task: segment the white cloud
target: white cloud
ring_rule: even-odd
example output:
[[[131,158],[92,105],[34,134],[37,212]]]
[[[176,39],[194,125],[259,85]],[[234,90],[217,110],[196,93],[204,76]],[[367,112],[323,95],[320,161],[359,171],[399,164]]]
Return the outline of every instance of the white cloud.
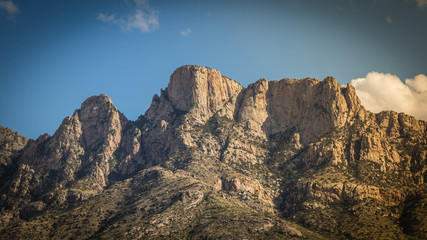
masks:
[[[134,0],[134,1],[136,5],[136,6],[141,7],[149,7],[149,1],[147,0]]]
[[[426,7],[427,5],[427,0],[416,0],[417,2],[418,7]]]
[[[11,1],[0,1],[0,9],[4,10],[9,16],[13,18],[15,15],[19,13],[19,8]]]
[[[129,16],[127,20],[121,26],[123,31],[131,31],[134,29],[136,29],[144,33],[149,32],[159,27],[158,20],[158,11],[153,10],[148,13],[143,12],[142,10],[137,9],[134,14]]]
[[[415,91],[419,93],[426,93],[427,91],[427,78],[425,75],[421,74],[420,74],[411,79],[407,79],[406,78],[405,83],[409,86]]]
[[[180,32],[181,35],[184,36],[188,36],[192,31],[192,30],[188,28],[185,30]]]
[[[117,21],[114,14],[110,15],[105,14],[101,13],[98,14],[98,19],[103,22],[113,22],[113,23],[117,22]]]
[[[361,100],[362,104],[369,110],[373,112],[379,112],[383,110],[391,110],[399,112],[404,112],[414,116],[419,119],[427,120],[427,76],[421,74],[410,79],[406,79],[404,83],[396,75],[374,72],[369,72],[365,78],[351,79],[351,84],[355,87],[357,94]]]
[[[133,30],[138,30],[143,33],[148,33],[159,27],[159,23],[158,19],[159,11],[151,9],[148,4],[148,0],[133,0],[136,7],[131,14],[129,14],[127,18],[122,18],[124,17],[117,18],[115,14],[108,15],[108,14],[99,13],[97,18],[103,22],[112,23],[116,25],[120,26],[121,30],[125,32],[129,32]]]

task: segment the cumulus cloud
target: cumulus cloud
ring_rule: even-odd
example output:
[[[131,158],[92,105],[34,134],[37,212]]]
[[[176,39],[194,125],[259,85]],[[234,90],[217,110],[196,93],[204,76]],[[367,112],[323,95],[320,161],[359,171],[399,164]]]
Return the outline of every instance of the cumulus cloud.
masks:
[[[192,31],[192,30],[188,28],[185,30],[180,32],[181,35],[184,36],[188,36]]]
[[[8,15],[9,17],[13,18],[15,15],[19,13],[19,8],[11,1],[0,1],[0,10],[4,10]]]
[[[419,119],[427,120],[427,76],[420,74],[412,78],[407,79],[403,82],[395,75],[386,73],[370,72],[365,77],[351,80],[351,84],[355,87],[357,94],[365,108],[373,112],[379,112],[383,110],[391,110],[399,112],[404,112],[414,116]]]
[[[407,79],[406,78],[405,83],[409,86],[415,91],[419,93],[427,93],[427,77],[425,76],[426,75],[420,74],[411,79]]]
[[[148,0],[134,0],[134,4],[135,8],[126,18],[118,17],[114,14],[110,14],[99,13],[97,18],[102,22],[111,23],[119,26],[123,32],[129,32],[133,30],[138,30],[143,33],[148,33],[159,27],[159,23],[158,18],[159,12],[156,10],[150,8],[148,4]]]
[[[417,2],[418,7],[426,7],[427,5],[427,0],[416,0]]]

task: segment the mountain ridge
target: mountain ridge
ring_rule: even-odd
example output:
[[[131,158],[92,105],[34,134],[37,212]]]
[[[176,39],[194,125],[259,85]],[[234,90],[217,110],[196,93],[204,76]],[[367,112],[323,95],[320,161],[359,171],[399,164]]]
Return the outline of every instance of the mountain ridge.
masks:
[[[40,237],[76,239],[117,237],[132,238],[231,238],[307,238],[311,239],[334,238],[424,238],[427,224],[425,207],[426,199],[426,122],[404,114],[387,111],[375,114],[365,110],[351,85],[343,87],[331,76],[322,81],[306,78],[301,80],[287,79],[276,81],[259,80],[246,88],[214,69],[191,65],[185,65],[175,70],[166,89],[155,95],[148,110],[135,121],[130,121],[117,110],[106,95],[92,96],[70,117],[66,117],[53,136],[43,135],[11,149],[1,145],[2,167],[9,174],[1,186],[0,215],[2,236],[25,238],[37,232]],[[13,143],[21,136],[13,131],[11,141],[1,133],[0,140]]]

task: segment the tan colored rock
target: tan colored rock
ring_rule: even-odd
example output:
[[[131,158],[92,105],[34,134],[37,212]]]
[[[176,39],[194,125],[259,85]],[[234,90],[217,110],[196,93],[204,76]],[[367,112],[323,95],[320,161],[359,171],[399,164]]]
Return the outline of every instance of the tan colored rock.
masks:
[[[312,209],[319,208],[324,209],[326,205],[332,203],[350,199],[355,201],[372,200],[386,206],[395,206],[401,204],[405,198],[405,194],[397,190],[382,188],[370,185],[362,185],[351,183],[332,183],[310,182],[299,182],[296,186],[297,190],[295,194],[299,194],[298,199],[304,200],[304,196],[316,199],[316,202],[303,202],[303,206],[308,209]]]
[[[242,100],[237,117],[237,121],[242,123],[252,130],[260,134],[264,133],[263,132],[263,126],[268,116],[267,109],[267,92],[269,88],[269,84],[266,79],[262,79],[254,83],[249,85],[247,89],[245,89]]]
[[[257,180],[248,177],[242,178],[234,177],[232,178],[224,178],[222,181],[222,189],[226,191],[240,191],[249,193],[255,195],[261,200],[265,201],[273,205],[272,200],[263,187]]]
[[[302,148],[302,145],[300,141],[300,137],[299,133],[295,132],[292,138],[292,140],[291,140],[294,145],[294,148],[297,149],[297,150]]]
[[[257,132],[261,130],[267,135],[282,132],[295,127],[301,136],[303,142],[317,138],[335,127],[339,127],[343,126],[359,113],[361,108],[360,101],[356,96],[354,88],[349,84],[346,88],[342,88],[333,77],[329,77],[321,82],[315,79],[306,78],[302,80],[288,79],[283,79],[280,81],[272,81],[268,82],[264,79],[250,85],[244,91],[237,115],[237,121],[245,125],[249,128]]]
[[[240,84],[226,77],[223,77],[219,71],[209,68],[197,66],[182,66],[176,70],[172,75],[167,89],[169,98],[173,107],[180,111],[191,111],[196,121],[204,122],[205,121],[224,106],[231,98],[238,95],[242,88]]]

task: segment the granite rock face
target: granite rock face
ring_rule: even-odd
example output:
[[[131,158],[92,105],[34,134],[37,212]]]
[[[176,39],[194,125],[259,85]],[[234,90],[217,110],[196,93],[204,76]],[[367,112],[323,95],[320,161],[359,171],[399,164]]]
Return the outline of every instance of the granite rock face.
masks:
[[[2,213],[15,218],[19,216],[21,210],[15,211],[37,199],[45,205],[53,204],[60,204],[64,202],[82,200],[99,192],[108,184],[108,176],[115,159],[115,153],[120,143],[123,134],[122,130],[127,123],[127,119],[114,107],[110,99],[106,96],[101,94],[100,96],[94,96],[89,98],[82,104],[81,109],[75,111],[73,116],[65,118],[53,137],[46,134],[40,136],[37,140],[30,140],[25,148],[21,150],[21,155],[17,161],[18,169],[3,187],[2,203],[5,209]],[[5,222],[9,221],[8,217]]]
[[[309,78],[272,81],[262,79],[246,87],[224,76],[218,70],[197,66],[182,66],[172,74],[167,88],[154,97],[148,111],[135,121],[130,121],[116,109],[109,98],[104,95],[89,97],[71,117],[66,117],[53,136],[43,135],[36,140],[29,140],[8,129],[0,128],[1,183],[0,214],[0,238],[27,238],[35,236],[66,239],[109,238],[137,239],[142,238],[277,239],[284,238],[327,239],[344,237],[358,239],[426,239],[427,220],[426,204],[427,150],[426,123],[404,114],[387,111],[375,114],[365,110],[351,85],[343,87],[331,76],[321,81]]]
[[[213,69],[197,66],[185,66],[178,68],[172,75],[167,90],[170,102],[173,108],[177,110],[186,112],[190,111],[196,121],[204,122],[210,118],[215,113],[224,107],[224,105],[234,97],[238,95],[243,88],[240,84],[224,76],[223,77],[219,71]]]
[[[8,171],[8,168],[11,168],[16,159],[19,155],[19,153],[26,145],[29,140],[25,137],[21,136],[19,133],[12,130],[8,128],[4,128],[0,126],[0,179],[4,179],[6,171]]]

